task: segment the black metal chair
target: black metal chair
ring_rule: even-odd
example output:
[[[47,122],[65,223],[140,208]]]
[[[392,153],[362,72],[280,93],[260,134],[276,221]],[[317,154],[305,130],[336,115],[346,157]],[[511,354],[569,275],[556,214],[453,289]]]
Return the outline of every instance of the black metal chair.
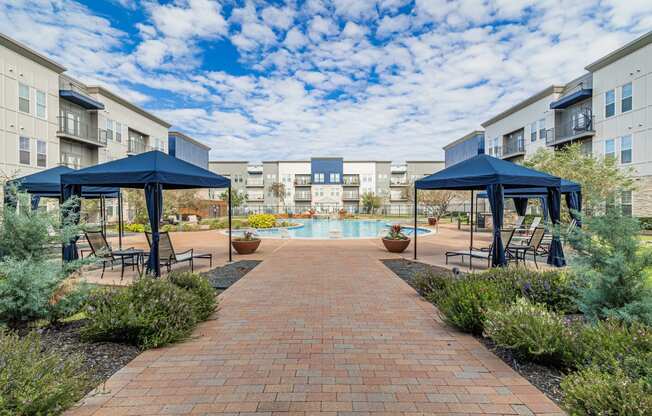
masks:
[[[536,267],[538,270],[537,255],[541,254],[541,248],[545,233],[545,227],[538,227],[534,229],[529,240],[526,244],[507,246],[507,250],[511,255],[515,257],[517,264],[520,259],[525,265],[527,253],[531,253]]]
[[[107,264],[110,264],[112,270],[115,261],[120,260],[121,262],[121,280],[123,279],[124,275],[125,266],[132,266],[133,271],[135,266],[140,274],[140,262],[142,255],[142,251],[131,248],[119,251],[113,251],[111,247],[108,243],[105,236],[102,231],[85,231],[85,237],[88,242],[92,255],[102,262],[102,269],[101,278],[103,278]],[[125,262],[126,259],[130,259],[129,262]]]
[[[469,250],[464,250],[450,251],[445,253],[446,261],[447,265],[449,257],[462,256],[462,263],[464,263],[464,257],[469,256],[471,260],[474,258],[487,260],[487,267],[491,267],[491,262],[493,250],[493,244],[488,247],[482,248],[472,248]],[[506,248],[510,245],[515,232],[515,229],[503,229],[501,232],[501,237],[503,242],[503,246]],[[506,249],[504,254],[509,258],[513,258]]]
[[[183,252],[177,252],[175,251],[170,237],[168,232],[160,232],[159,247],[159,254],[160,264],[166,267],[167,271],[170,272],[173,264],[185,262],[189,262],[192,271],[194,271],[194,259],[208,259],[209,261],[210,267],[212,267],[212,253],[204,253],[196,254],[192,248]],[[147,240],[151,250],[152,235],[151,232],[145,232]]]

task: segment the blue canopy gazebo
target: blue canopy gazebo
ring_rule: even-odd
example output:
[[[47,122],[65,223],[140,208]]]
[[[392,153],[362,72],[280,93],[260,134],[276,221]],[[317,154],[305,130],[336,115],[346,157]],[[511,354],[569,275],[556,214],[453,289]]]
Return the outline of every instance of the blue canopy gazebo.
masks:
[[[15,205],[15,195],[11,195],[15,189],[26,192],[31,195],[31,209],[35,211],[38,207],[42,198],[53,198],[62,201],[61,186],[61,175],[68,173],[75,172],[75,170],[65,166],[58,166],[8,181],[4,187],[4,204]],[[105,219],[104,198],[118,198],[118,204],[121,208],[121,200],[119,188],[111,187],[102,187],[86,186],[82,188],[81,198],[90,199],[100,199],[103,231],[105,226]],[[120,236],[120,247],[121,245],[121,233]]]
[[[528,200],[534,198],[541,200],[544,214],[544,218],[547,217],[547,188],[542,187],[536,188],[513,188],[504,190],[504,197],[513,199],[516,211],[519,216],[524,216],[526,213]],[[581,218],[579,214],[582,209],[582,196],[580,184],[566,179],[561,179],[560,191],[565,197],[567,206],[570,212],[571,216],[576,222],[578,226],[581,226]],[[478,198],[487,198],[487,192],[479,192],[477,195]]]
[[[548,210],[553,224],[559,224],[560,216],[561,180],[557,177],[483,154],[481,154],[461,162],[414,182],[415,201],[417,201],[418,190],[470,190],[472,205],[474,191],[485,190],[491,207],[493,223],[492,266],[503,266],[507,264],[500,232],[503,224],[504,191],[532,188],[542,188],[546,190]],[[559,234],[555,232],[551,243],[547,263],[559,267],[566,265]],[[418,203],[414,203],[414,229],[417,230]],[[414,258],[417,259],[417,232],[414,236]],[[473,245],[473,219],[471,215],[471,248]]]
[[[160,237],[159,226],[162,214],[163,189],[221,188],[228,188],[230,196],[231,186],[231,180],[202,168],[159,151],[151,151],[144,153],[112,161],[76,171],[61,176],[62,195],[67,199],[74,195],[80,195],[84,186],[113,186],[123,188],[131,188],[144,189],[147,209],[152,233],[151,248],[147,268],[157,276],[160,276],[159,242]],[[74,260],[77,256],[76,241],[72,241],[64,248],[64,261]],[[231,244],[231,229],[232,217],[231,202],[229,197],[229,261],[232,261]]]

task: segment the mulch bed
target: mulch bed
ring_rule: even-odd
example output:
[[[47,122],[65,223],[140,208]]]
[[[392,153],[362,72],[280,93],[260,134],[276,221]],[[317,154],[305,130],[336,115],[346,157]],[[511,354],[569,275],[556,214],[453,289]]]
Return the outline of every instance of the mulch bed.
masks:
[[[216,268],[204,273],[202,273],[216,289],[223,290],[227,289],[234,284],[262,262],[258,260],[242,260]]]
[[[41,341],[44,348],[49,351],[57,352],[65,356],[76,354],[81,355],[86,368],[94,379],[93,385],[98,385],[104,382],[112,375],[127,364],[141,352],[137,346],[108,342],[86,342],[81,339],[79,332],[84,323],[83,319],[73,322],[50,326],[37,330],[41,337]]]
[[[558,404],[562,401],[562,393],[560,388],[560,384],[564,374],[558,369],[548,367],[533,363],[523,359],[514,354],[511,350],[497,346],[491,339],[480,337],[476,337],[483,345],[501,359],[513,369],[545,394],[552,400]],[[418,273],[430,272],[441,273],[452,273],[449,269],[430,265],[405,259],[386,259],[381,262],[399,277],[411,286],[416,289],[414,283],[414,276]]]

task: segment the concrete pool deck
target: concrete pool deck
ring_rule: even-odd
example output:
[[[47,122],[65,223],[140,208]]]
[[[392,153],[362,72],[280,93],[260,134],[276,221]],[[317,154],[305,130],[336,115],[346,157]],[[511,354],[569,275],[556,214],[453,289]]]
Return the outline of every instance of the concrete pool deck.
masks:
[[[160,415],[164,414],[292,416],[451,415],[483,414],[536,415],[563,415],[557,406],[472,337],[453,330],[439,320],[436,309],[382,264],[378,259],[399,257],[385,252],[378,241],[364,240],[329,241],[277,240],[257,254],[264,262],[220,296],[220,309],[211,320],[202,323],[188,340],[163,348],[144,352],[117,373],[103,386],[66,415]],[[424,253],[432,252],[436,246],[425,245]]]

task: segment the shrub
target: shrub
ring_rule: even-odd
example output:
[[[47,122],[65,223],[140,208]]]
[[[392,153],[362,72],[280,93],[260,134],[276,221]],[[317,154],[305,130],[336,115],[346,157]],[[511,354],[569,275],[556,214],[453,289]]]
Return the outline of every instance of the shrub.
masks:
[[[174,232],[178,230],[178,228],[176,225],[170,224],[166,224],[160,227],[160,232]]]
[[[180,288],[169,281],[144,277],[126,289],[105,289],[94,292],[90,297],[86,310],[87,322],[81,332],[85,339],[97,341],[113,341],[124,342],[136,345],[143,349],[158,347],[181,339],[188,335],[197,322],[193,302],[197,299],[188,291]]]
[[[169,274],[169,280],[177,286],[190,292],[194,299],[192,303],[195,315],[198,321],[202,321],[207,319],[215,312],[218,303],[215,290],[205,278],[198,274],[187,272],[174,272]]]
[[[209,226],[209,229],[213,230],[218,229],[223,229],[228,227],[228,221],[224,221],[219,219],[213,219],[209,221],[207,221],[207,222]]]
[[[249,215],[247,221],[250,227],[261,229],[269,228],[273,228],[276,223],[276,217],[271,214],[253,214]]]
[[[187,223],[183,223],[180,228],[182,232],[183,231],[186,232],[195,231],[199,230],[199,226],[195,224]]]
[[[642,248],[638,237],[639,227],[637,220],[623,216],[613,210],[609,210],[605,216],[586,218],[584,229],[579,229],[569,237],[577,254],[571,263],[571,267],[579,278],[581,284],[577,299],[580,310],[590,319],[594,321],[605,318],[612,317],[628,322],[639,320],[652,325],[652,289],[647,281],[646,269],[652,265],[652,254],[647,250]]]
[[[418,293],[425,297],[429,298],[433,303],[437,303],[438,296],[445,290],[453,277],[452,273],[436,273],[432,271],[425,272],[420,272],[415,274],[413,278],[413,283]]]
[[[403,232],[400,224],[393,224],[390,228],[387,235],[383,238],[390,240],[407,240],[408,238]]]
[[[436,303],[446,322],[464,331],[479,335],[483,332],[484,320],[484,315],[487,310],[497,308],[512,301],[516,296],[515,291],[508,285],[504,285],[502,281],[485,279],[481,274],[470,274],[460,278],[454,279],[443,289]]]
[[[49,352],[43,350],[39,336],[35,333],[31,333],[22,338],[13,333],[0,332],[0,415],[26,416],[31,415],[52,415],[59,414],[82,397],[84,393],[90,386],[90,377],[85,371],[80,357],[76,356],[64,357],[57,353]]]
[[[129,232],[138,233],[144,233],[147,229],[149,232],[149,227],[147,227],[143,224],[137,223],[131,223],[129,224],[125,224],[124,227],[125,231]]]
[[[541,305],[534,304],[523,298],[519,298],[515,303],[507,307],[486,311],[484,326],[485,334],[500,346],[512,349],[525,357],[534,361],[558,365],[563,364],[563,357],[567,354],[569,337],[562,317],[556,313],[551,312]]]
[[[561,386],[564,396],[564,406],[571,415],[648,415],[652,414],[652,384],[641,379],[632,379],[619,369],[612,373],[604,372],[597,368],[591,367],[569,375],[562,381]]]
[[[68,287],[64,292],[62,286],[67,276],[67,270],[62,269],[61,265],[54,261],[32,260],[19,260],[12,258],[7,258],[0,263],[0,320],[12,328],[26,327],[32,321],[43,319],[54,321],[74,313],[80,310],[87,294],[83,285]]]
[[[638,218],[640,226],[642,230],[651,231],[652,229],[652,217],[640,217]]]

